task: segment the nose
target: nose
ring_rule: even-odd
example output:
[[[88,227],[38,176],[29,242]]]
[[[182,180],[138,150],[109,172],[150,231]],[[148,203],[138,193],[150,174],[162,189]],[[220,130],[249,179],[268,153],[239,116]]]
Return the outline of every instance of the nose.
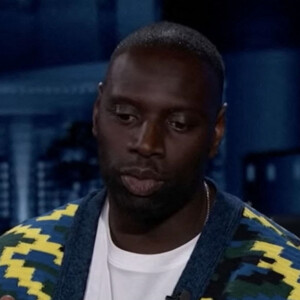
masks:
[[[134,151],[145,157],[156,156],[162,156],[165,150],[164,145],[164,138],[163,131],[158,125],[153,122],[144,122],[137,130],[132,142],[130,143],[129,147],[131,151]]]

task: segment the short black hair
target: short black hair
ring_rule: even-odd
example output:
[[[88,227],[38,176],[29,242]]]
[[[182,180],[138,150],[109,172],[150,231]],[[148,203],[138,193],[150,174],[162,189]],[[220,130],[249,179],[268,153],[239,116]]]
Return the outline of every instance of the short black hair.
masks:
[[[112,54],[111,61],[112,61],[118,56],[131,48],[138,47],[165,47],[174,49],[182,50],[197,56],[201,60],[203,60],[209,64],[216,73],[217,76],[220,83],[221,93],[222,95],[225,73],[225,69],[223,60],[215,45],[199,32],[189,27],[180,24],[164,21],[162,22],[157,22],[141,28],[132,33],[120,42]]]

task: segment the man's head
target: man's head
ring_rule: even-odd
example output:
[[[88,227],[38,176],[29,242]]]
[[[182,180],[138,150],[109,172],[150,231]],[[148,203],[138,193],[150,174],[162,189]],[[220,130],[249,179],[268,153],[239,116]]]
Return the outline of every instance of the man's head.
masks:
[[[220,99],[222,98],[222,94],[224,81],[224,64],[220,54],[216,48],[204,35],[193,29],[179,24],[167,22],[158,22],[142,28],[134,32],[122,41],[118,45],[112,55],[111,62],[113,62],[116,57],[134,47],[141,47],[145,48],[158,47],[181,50],[194,56],[198,57],[199,60],[208,63],[215,72],[219,81],[220,93]]]
[[[113,54],[104,84],[99,86],[99,96],[94,108],[93,123],[93,131],[98,141],[101,170],[108,187],[109,194],[114,204],[127,213],[141,220],[161,220],[173,214],[196,197],[202,189],[201,183],[208,158],[213,156],[216,152],[224,131],[224,111],[222,107],[222,96],[224,76],[224,69],[221,57],[213,44],[195,30],[176,24],[163,22],[145,27],[132,34],[119,44]]]

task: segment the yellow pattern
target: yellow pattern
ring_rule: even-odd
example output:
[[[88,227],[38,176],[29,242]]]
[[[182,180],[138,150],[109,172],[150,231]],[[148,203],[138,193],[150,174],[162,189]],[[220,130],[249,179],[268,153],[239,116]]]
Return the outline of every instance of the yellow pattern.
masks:
[[[243,214],[246,217],[250,219],[258,219],[260,223],[267,227],[271,228],[277,232],[278,234],[282,236],[283,235],[283,231],[280,230],[273,225],[266,217],[262,216],[260,216],[256,214],[252,211],[246,207],[245,208]],[[287,241],[286,244],[287,245],[297,249],[300,249],[300,247],[296,246],[296,245],[289,241]]]
[[[44,216],[40,217],[37,218],[37,221],[57,220],[59,220],[63,215],[70,216],[74,216],[76,211],[77,211],[78,205],[73,204],[69,204],[65,209],[61,210],[55,210],[49,215]]]
[[[255,214],[255,213],[246,207],[245,208],[243,212],[243,215],[248,218],[251,219],[258,219],[260,223],[267,227],[271,228],[277,232],[278,234],[282,236],[283,234],[283,232],[281,231],[272,224],[266,217]]]
[[[19,225],[5,234],[11,233],[16,234],[22,234],[24,238],[35,239],[34,243],[30,244],[22,242],[19,242],[17,246],[13,247],[6,247],[0,257],[0,266],[7,266],[5,277],[8,278],[15,278],[19,280],[18,285],[28,289],[27,294],[37,296],[39,300],[50,300],[50,297],[42,291],[43,285],[39,282],[31,280],[35,269],[31,267],[24,267],[25,260],[19,259],[13,259],[14,253],[26,255],[32,250],[34,250],[55,256],[54,262],[56,265],[60,265],[62,261],[63,253],[59,250],[61,246],[60,244],[48,241],[50,236],[45,234],[41,234],[41,229],[37,228],[30,228],[30,225],[25,226]],[[65,209],[57,210],[48,216],[37,218],[38,221],[45,220],[58,220],[62,215],[74,216],[79,205],[70,204]]]
[[[300,271],[291,267],[293,262],[280,256],[284,247],[273,244],[268,243],[264,241],[256,241],[250,250],[258,251],[262,251],[265,253],[264,256],[275,260],[276,262],[270,263],[263,261],[259,262],[258,266],[266,269],[270,269],[280,274],[284,274],[285,276],[282,280],[293,288],[292,292],[287,299],[290,300],[296,300],[300,299],[300,284],[297,282],[300,277]],[[243,215],[248,218],[253,219],[258,219],[261,223],[267,227],[271,228],[276,231],[280,236],[284,233],[277,228],[266,218],[258,215],[249,209],[245,207]],[[286,245],[294,248],[298,248],[292,242],[287,241]]]
[[[261,260],[257,266],[266,269],[270,269],[280,274],[284,274],[286,276],[282,280],[292,287],[294,288],[291,293],[287,299],[291,300],[295,300],[300,299],[300,284],[297,282],[300,277],[300,271],[293,268],[291,266],[293,262],[280,256],[283,249],[281,246],[276,245],[265,242],[260,241],[256,241],[250,250],[258,251],[262,251],[265,253],[264,256],[275,260],[275,262],[271,263],[266,262]]]

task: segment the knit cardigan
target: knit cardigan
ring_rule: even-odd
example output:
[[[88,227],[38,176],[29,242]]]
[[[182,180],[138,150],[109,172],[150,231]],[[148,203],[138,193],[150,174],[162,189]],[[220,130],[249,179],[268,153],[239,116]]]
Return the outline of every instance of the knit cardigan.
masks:
[[[209,219],[182,274],[177,283],[172,295],[153,300],[177,299],[186,300],[300,300],[300,242],[298,238],[232,195],[218,191]],[[12,296],[17,300],[82,300],[84,296],[98,223],[98,219],[106,196],[106,189],[93,193],[81,200],[70,203],[49,213],[37,218],[29,220],[9,231],[0,238],[0,296],[8,294]]]

